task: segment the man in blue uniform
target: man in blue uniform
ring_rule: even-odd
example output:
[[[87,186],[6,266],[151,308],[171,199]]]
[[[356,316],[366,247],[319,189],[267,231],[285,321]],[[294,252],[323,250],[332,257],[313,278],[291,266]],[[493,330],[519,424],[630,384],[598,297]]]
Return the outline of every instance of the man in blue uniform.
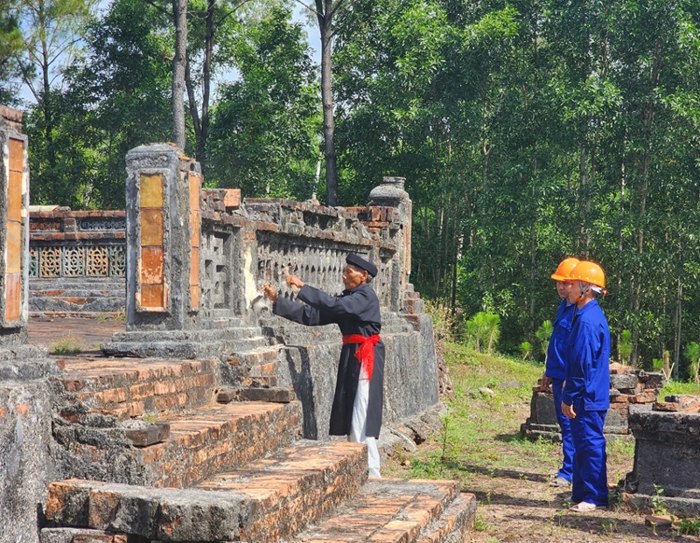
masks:
[[[561,407],[564,382],[566,377],[566,367],[564,357],[565,346],[570,333],[575,308],[575,304],[568,301],[568,296],[573,284],[568,278],[572,269],[579,263],[578,259],[569,257],[561,261],[556,270],[550,277],[556,281],[556,290],[562,300],[557,310],[553,323],[553,330],[548,345],[545,372],[543,382],[545,386],[551,384],[555,411],[557,419],[561,432],[563,459],[562,465],[551,483],[552,486],[567,487],[571,485],[572,477],[574,450],[574,445],[570,427],[570,419],[563,414]]]
[[[570,279],[575,282],[569,296],[569,301],[576,304],[573,326],[566,347],[565,356],[567,372],[562,402],[562,412],[571,419],[571,430],[575,448],[572,487],[572,511],[585,512],[608,506],[605,439],[603,431],[605,419],[610,402],[609,398],[610,380],[609,373],[610,335],[607,320],[596,299],[605,295],[605,274],[598,264],[588,261],[581,261],[571,272]]]
[[[343,342],[330,421],[330,435],[347,435],[349,440],[366,444],[368,448],[368,464],[370,477],[380,477],[380,459],[376,441],[379,436],[382,420],[384,363],[385,355],[384,346],[379,335],[381,328],[380,303],[369,282],[377,273],[377,268],[373,263],[353,253],[347,256],[342,278],[345,289],[340,296],[331,296],[316,288],[305,284],[295,275],[286,275],[287,286],[300,289],[297,295],[299,302],[279,297],[273,285],[267,284],[263,287],[265,296],[273,301],[273,313],[298,323],[310,326],[324,325],[334,323],[338,325],[343,336]]]

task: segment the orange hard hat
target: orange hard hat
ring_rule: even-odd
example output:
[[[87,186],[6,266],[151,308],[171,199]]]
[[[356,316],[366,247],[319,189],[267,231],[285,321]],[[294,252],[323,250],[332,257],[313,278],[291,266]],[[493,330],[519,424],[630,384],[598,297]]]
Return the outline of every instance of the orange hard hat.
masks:
[[[579,263],[578,259],[573,257],[569,257],[561,261],[555,271],[551,276],[551,278],[557,281],[565,281],[569,280],[569,276],[573,268]]]
[[[603,270],[600,265],[590,261],[580,261],[572,270],[568,279],[582,281],[599,287],[605,290],[605,275]]]

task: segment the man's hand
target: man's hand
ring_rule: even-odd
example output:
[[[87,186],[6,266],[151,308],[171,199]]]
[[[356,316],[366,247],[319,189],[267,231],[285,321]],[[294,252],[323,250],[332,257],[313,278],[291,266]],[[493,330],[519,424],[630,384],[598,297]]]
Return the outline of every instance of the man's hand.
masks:
[[[543,377],[541,379],[541,383],[543,387],[549,387],[551,384],[551,378],[545,375],[543,375]]]
[[[287,286],[291,287],[302,288],[305,284],[300,280],[298,276],[291,274],[290,274],[286,276],[286,282]]]
[[[561,408],[564,415],[569,418],[572,419],[576,418],[576,414],[574,410],[572,405],[568,405],[563,402],[561,404]]]
[[[278,296],[276,290],[274,286],[268,282],[263,285],[263,292],[264,296],[274,302],[276,301]]]

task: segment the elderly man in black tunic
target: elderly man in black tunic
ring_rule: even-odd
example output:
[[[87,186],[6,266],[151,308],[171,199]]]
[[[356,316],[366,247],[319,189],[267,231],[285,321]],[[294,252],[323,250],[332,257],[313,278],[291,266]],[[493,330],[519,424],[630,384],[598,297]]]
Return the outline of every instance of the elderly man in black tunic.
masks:
[[[345,289],[339,296],[332,296],[314,287],[305,284],[295,275],[286,275],[287,286],[300,288],[297,297],[302,303],[277,296],[275,288],[267,283],[263,288],[265,296],[273,301],[273,313],[304,325],[315,326],[334,323],[338,325],[343,337],[343,346],[341,352],[330,422],[330,435],[347,435],[350,441],[365,443],[368,448],[368,464],[370,477],[380,477],[380,459],[376,441],[379,436],[382,419],[384,362],[385,357],[384,346],[380,338],[381,321],[379,300],[369,283],[377,272],[376,265],[353,253],[347,256],[342,278]]]

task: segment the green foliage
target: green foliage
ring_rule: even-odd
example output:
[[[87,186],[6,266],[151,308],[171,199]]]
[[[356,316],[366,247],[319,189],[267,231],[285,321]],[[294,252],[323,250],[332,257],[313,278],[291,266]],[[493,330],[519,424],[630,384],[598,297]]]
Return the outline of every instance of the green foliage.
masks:
[[[67,337],[58,341],[51,346],[49,350],[50,353],[56,355],[72,355],[79,354],[84,349],[84,345],[82,339],[73,337]]]
[[[469,345],[479,352],[493,353],[496,348],[500,334],[500,316],[495,314],[481,311],[476,314],[466,322],[466,338]]]
[[[653,483],[654,491],[654,496],[651,498],[654,514],[659,515],[666,515],[668,512],[665,506],[663,498],[664,489],[659,485]]]
[[[449,307],[428,300],[425,302],[426,312],[431,315],[433,323],[433,329],[436,342],[439,343],[443,341],[455,341],[455,332],[456,324],[455,319]]]
[[[621,333],[619,342],[618,347],[618,353],[620,360],[623,364],[629,364],[631,355],[633,350],[632,335],[630,330],[625,329]]]
[[[533,347],[531,343],[527,341],[524,341],[519,344],[520,353],[523,359],[526,360],[530,359],[532,355]]]
[[[693,383],[700,385],[700,344],[693,341],[686,344],[685,354],[689,362],[689,377]]]
[[[670,380],[666,382],[663,388],[659,392],[659,397],[663,398],[670,395],[680,395],[684,394],[693,395],[700,395],[700,385],[693,383],[682,382]]]
[[[211,128],[209,181],[218,186],[239,186],[245,195],[283,197],[310,198],[314,189],[314,179],[320,141],[320,116],[313,68],[300,25],[290,23],[291,12],[276,7],[255,23],[241,30],[241,38],[231,47],[232,61],[239,71],[239,80],[222,86],[221,99],[215,109]]]
[[[693,535],[697,536],[700,535],[700,520],[686,519],[680,519],[676,526],[674,524],[674,531],[679,534],[684,535]]]
[[[535,332],[535,336],[539,342],[541,354],[544,356],[546,356],[548,349],[549,341],[553,332],[553,326],[551,320],[544,320]]]

